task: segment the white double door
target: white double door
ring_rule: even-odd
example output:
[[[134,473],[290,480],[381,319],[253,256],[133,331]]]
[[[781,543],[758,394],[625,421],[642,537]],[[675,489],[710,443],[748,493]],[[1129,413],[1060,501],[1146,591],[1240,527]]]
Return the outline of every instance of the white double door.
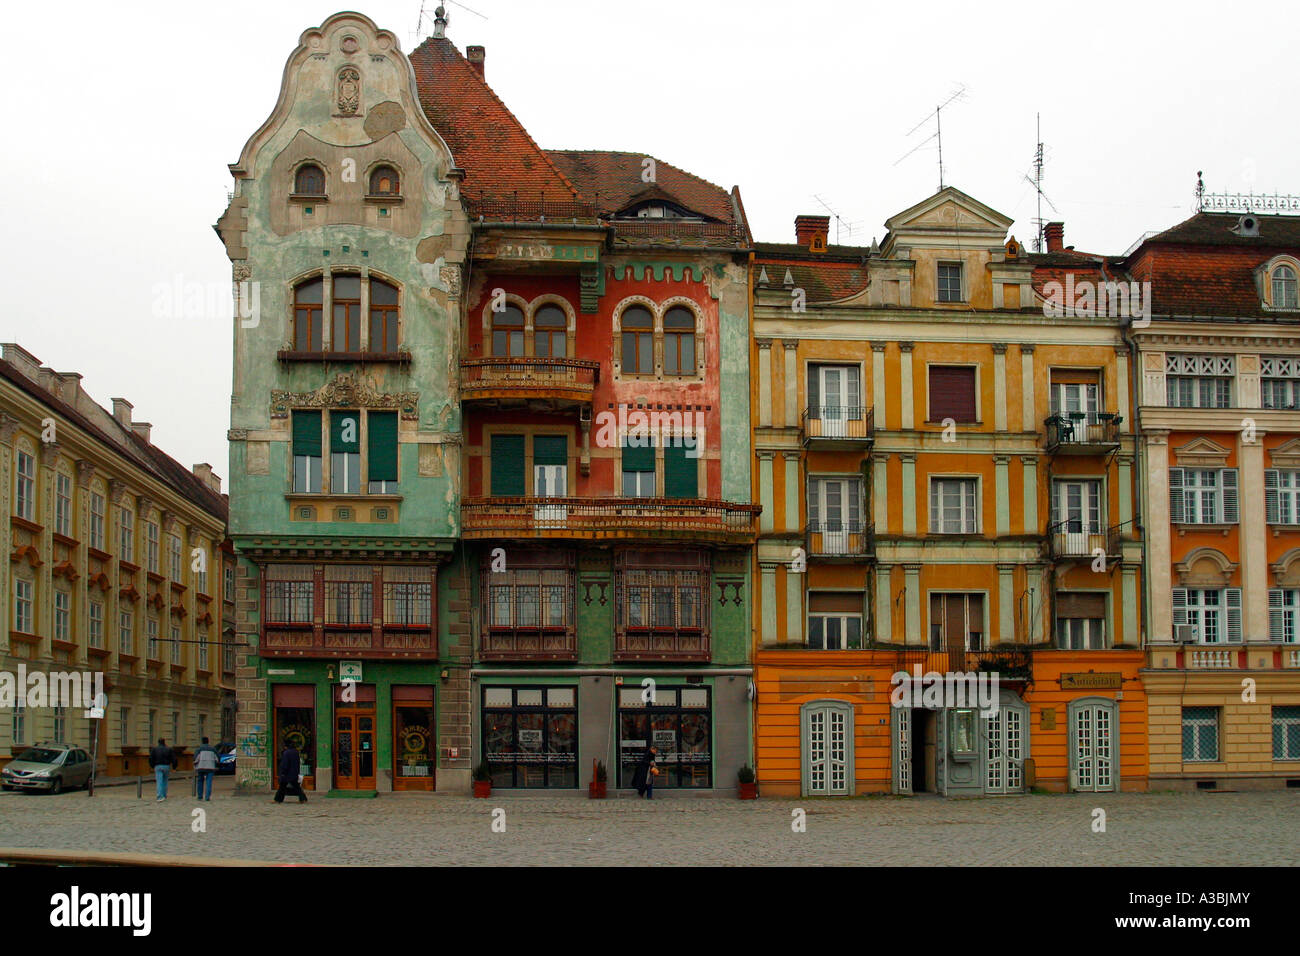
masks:
[[[567,498],[567,478],[568,470],[566,465],[535,464],[534,469],[534,493],[537,498]],[[567,523],[567,506],[561,504],[557,505],[540,504],[535,506],[535,522],[538,527],[547,528],[564,528]]]
[[[982,718],[985,729],[986,751],[986,772],[985,791],[991,793],[1012,793],[1023,791],[1024,737],[1024,711],[1014,708],[1003,708],[990,718]]]
[[[1074,749],[1075,789],[1081,791],[1111,791],[1115,789],[1114,778],[1114,713],[1112,709],[1099,705],[1088,705],[1077,708],[1072,719],[1071,734]]]
[[[808,765],[807,791],[809,795],[843,795],[849,793],[848,735],[851,731],[849,711],[833,707],[817,707],[808,711],[807,749]]]
[[[819,399],[821,422],[821,435],[828,438],[845,437],[848,431],[847,421],[861,417],[863,411],[858,407],[860,400],[860,386],[858,369],[850,367],[828,367],[819,368]]]
[[[1059,553],[1072,554],[1090,554],[1090,536],[1102,533],[1102,484],[1100,480],[1058,480],[1053,483],[1055,531],[1065,547]]]

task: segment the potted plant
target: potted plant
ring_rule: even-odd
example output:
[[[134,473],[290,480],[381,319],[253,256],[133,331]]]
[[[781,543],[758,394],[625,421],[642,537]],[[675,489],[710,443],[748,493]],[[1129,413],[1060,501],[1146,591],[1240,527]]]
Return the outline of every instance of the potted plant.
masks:
[[[743,800],[757,799],[757,787],[754,769],[746,765],[740,768],[738,772],[738,797]]]
[[[482,762],[472,770],[473,786],[473,796],[477,798],[486,798],[491,796],[492,782],[490,770],[486,762]]]
[[[596,759],[593,763],[593,778],[589,786],[589,799],[606,799],[607,787],[607,772],[605,764]]]

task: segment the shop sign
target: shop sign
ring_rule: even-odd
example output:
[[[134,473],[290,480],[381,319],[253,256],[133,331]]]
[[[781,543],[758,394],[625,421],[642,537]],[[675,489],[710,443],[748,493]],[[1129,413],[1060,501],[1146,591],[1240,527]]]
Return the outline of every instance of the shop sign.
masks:
[[[355,682],[361,682],[363,675],[363,665],[362,661],[349,661],[345,660],[340,662],[339,677],[340,683]]]
[[[676,732],[673,730],[656,730],[652,731],[653,737],[654,745],[657,750],[665,752],[675,747],[676,743]]]
[[[542,743],[542,731],[538,729],[520,729],[518,732],[518,741],[521,746],[535,746],[540,747]]]
[[[1060,680],[1061,689],[1070,690],[1097,689],[1120,689],[1122,685],[1122,674],[1118,672],[1089,672],[1085,673],[1062,673]]]

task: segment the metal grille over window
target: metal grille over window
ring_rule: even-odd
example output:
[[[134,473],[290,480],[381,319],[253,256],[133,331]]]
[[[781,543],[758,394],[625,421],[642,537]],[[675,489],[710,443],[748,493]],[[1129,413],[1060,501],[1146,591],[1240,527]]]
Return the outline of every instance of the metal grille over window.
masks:
[[[407,627],[429,627],[432,620],[432,570],[425,567],[390,567],[383,568],[384,624]]]
[[[370,625],[373,613],[373,572],[369,566],[341,566],[327,565],[325,569],[325,624],[330,625]]]
[[[708,601],[709,575],[704,555],[694,552],[675,553],[631,552],[620,557],[617,585],[617,622],[616,655],[626,658],[661,659],[708,659]]]

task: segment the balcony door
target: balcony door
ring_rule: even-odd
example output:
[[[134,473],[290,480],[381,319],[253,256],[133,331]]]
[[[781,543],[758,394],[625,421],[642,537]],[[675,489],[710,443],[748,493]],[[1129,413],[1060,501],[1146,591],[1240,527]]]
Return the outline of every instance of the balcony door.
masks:
[[[1069,719],[1071,744],[1072,789],[1079,791],[1102,792],[1115,790],[1115,759],[1116,706],[1114,701],[1103,701],[1095,699],[1071,702]]]
[[[860,417],[861,413],[857,407],[859,402],[859,381],[857,368],[842,366],[821,366],[814,369],[814,386],[816,390],[814,401],[810,402],[821,422],[820,437],[834,438],[847,436],[847,420]]]
[[[931,652],[946,652],[949,656],[946,667],[935,667],[940,670],[965,670],[964,652],[968,650],[984,650],[984,632],[983,595],[963,593],[931,593],[930,598],[930,614]]]
[[[1025,756],[1024,735],[1025,713],[1021,708],[1003,706],[984,722],[985,754],[985,793],[1014,793],[1023,790],[1023,765]]]
[[[851,536],[861,533],[861,514],[860,485],[857,479],[818,478],[809,481],[809,530],[814,536],[814,554],[845,555],[852,553]]]
[[[1053,516],[1058,554],[1087,555],[1091,553],[1090,536],[1102,534],[1101,503],[1101,482],[1097,480],[1056,480],[1053,485]]]
[[[564,498],[568,496],[567,479],[568,473],[567,440],[566,436],[551,436],[539,435],[534,437],[534,471],[533,476],[534,496],[540,498]],[[567,507],[562,504],[535,506],[535,521],[538,528],[564,528],[567,523]]]

